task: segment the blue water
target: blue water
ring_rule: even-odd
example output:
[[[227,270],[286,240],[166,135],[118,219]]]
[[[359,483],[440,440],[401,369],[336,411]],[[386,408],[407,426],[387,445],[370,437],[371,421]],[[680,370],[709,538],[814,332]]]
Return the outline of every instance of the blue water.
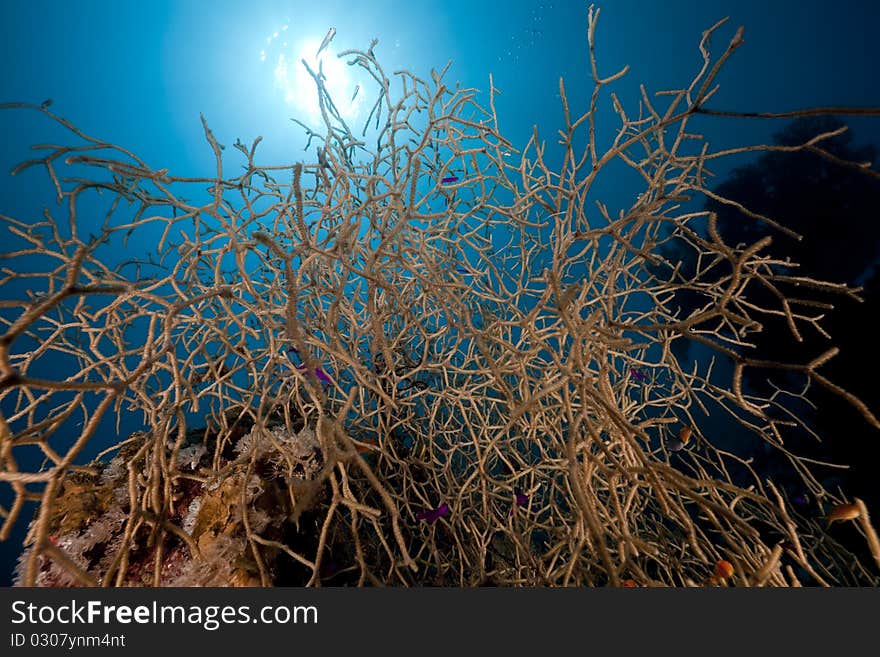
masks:
[[[0,1],[0,102],[52,102],[51,109],[90,135],[130,149],[153,168],[167,167],[176,176],[213,175],[214,160],[198,117],[202,112],[219,141],[229,145],[239,138],[246,143],[261,135],[262,163],[288,164],[305,157],[306,137],[291,117],[317,127],[314,104],[299,72],[301,56],[310,59],[331,26],[337,34],[323,56],[327,75],[347,102],[359,82],[363,87],[345,109],[351,122],[360,126],[368,110],[368,84],[344,65],[334,68],[335,54],[347,48],[366,49],[375,36],[377,57],[389,73],[403,67],[425,78],[451,60],[446,82],[487,91],[490,73],[501,94],[495,101],[502,132],[519,148],[530,137],[534,124],[548,144],[548,159],[557,158],[555,130],[562,124],[558,79],[563,76],[569,101],[577,115],[586,108],[592,88],[586,42],[586,3],[581,1],[505,2],[478,0],[435,2],[239,2],[223,1],[82,2]],[[740,24],[746,25],[745,42],[719,77],[721,89],[710,104],[717,109],[770,112],[825,105],[880,105],[875,66],[880,3],[838,0],[832,10],[819,1],[676,1],[611,0],[601,5],[596,52],[603,77],[629,64],[629,74],[614,86],[624,106],[635,107],[640,82],[651,91],[680,88],[689,82],[702,63],[696,47],[702,31],[727,15],[731,16],[712,46],[719,52]],[[12,178],[5,173],[29,155],[29,146],[62,138],[63,133],[38,113],[4,109],[0,114],[0,213],[21,219],[36,218],[54,202],[43,172],[34,171]],[[698,127],[715,148],[770,141],[779,123],[705,118]],[[603,200],[613,213],[632,204],[630,178],[607,176],[602,184]],[[6,582],[23,534],[0,546],[0,584]],[[600,114],[600,146],[609,144],[617,124],[606,100]],[[861,141],[880,143],[879,122],[851,121]],[[737,161],[715,167],[720,179]],[[9,503],[4,489],[0,503]]]

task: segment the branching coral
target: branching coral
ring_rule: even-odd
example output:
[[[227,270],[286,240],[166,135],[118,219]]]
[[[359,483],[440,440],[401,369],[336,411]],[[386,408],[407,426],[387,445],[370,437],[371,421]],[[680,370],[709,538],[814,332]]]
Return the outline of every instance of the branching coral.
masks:
[[[621,124],[608,151],[600,153],[596,115],[605,90],[626,72],[602,78],[594,54],[596,17],[591,9],[588,35],[594,92],[584,113],[575,118],[562,82],[561,162],[554,167],[537,133],[519,150],[499,132],[491,77],[486,109],[473,89],[448,88],[442,71],[426,82],[403,70],[390,80],[370,49],[341,54],[376,80],[377,98],[361,135],[354,134],[337,114],[320,76],[315,76],[325,125],[308,138],[319,143],[317,162],[284,166],[259,165],[254,144],[234,143],[245,160],[244,174],[226,175],[228,156],[203,119],[205,136],[216,158],[216,176],[194,179],[154,170],[123,148],[88,137],[44,107],[38,109],[83,140],[18,167],[45,166],[70,217],[33,224],[2,217],[21,249],[8,253],[3,288],[23,283],[43,293],[3,303],[8,321],[0,343],[0,479],[14,492],[14,504],[3,511],[5,539],[28,499],[40,502],[19,574],[22,584],[204,584],[691,585],[877,584],[880,564],[862,563],[822,527],[822,512],[843,501],[817,480],[812,462],[785,449],[785,434],[802,423],[796,412],[779,412],[817,384],[836,391],[878,428],[870,409],[819,373],[835,349],[792,364],[750,359],[749,337],[769,314],[787,317],[793,338],[821,323],[816,296],[859,291],[781,272],[769,237],[752,244],[725,244],[711,214],[687,208],[689,199],[718,196],[707,186],[708,168],[720,158],[769,146],[715,151],[691,126],[715,94],[718,71],[742,42],[741,29],[718,57],[709,50],[710,28],[699,43],[703,66],[687,87],[652,97],[644,88],[637,115],[609,94]],[[746,450],[730,449],[703,427],[706,414],[724,414],[786,457],[818,503],[809,513],[791,507],[786,490],[758,475]],[[109,465],[76,463],[105,414],[139,411],[150,430],[122,441]],[[599,176],[622,162],[644,181],[644,191],[617,215],[593,197]],[[746,367],[801,372],[807,388],[759,398],[742,385]],[[76,203],[94,189],[114,198],[100,236],[81,237]],[[103,244],[127,246],[142,235],[157,237],[157,255],[114,264],[98,257]],[[681,340],[699,343],[731,363],[732,378],[721,382],[711,362],[686,362],[675,347]],[[687,278],[660,251],[670,241],[684,242],[698,253],[698,272]],[[63,356],[77,362],[72,376],[51,380],[31,373]],[[703,294],[705,306],[685,316],[670,304],[676,290]],[[105,514],[87,518],[69,495],[81,485]],[[31,272],[15,266],[35,254],[53,259],[53,269]],[[760,308],[749,295],[756,285],[774,292],[777,306]],[[61,165],[103,172],[92,179],[64,178]],[[48,466],[27,468],[22,452],[37,447]],[[793,232],[741,207],[746,218]],[[821,152],[824,134],[798,147]]]

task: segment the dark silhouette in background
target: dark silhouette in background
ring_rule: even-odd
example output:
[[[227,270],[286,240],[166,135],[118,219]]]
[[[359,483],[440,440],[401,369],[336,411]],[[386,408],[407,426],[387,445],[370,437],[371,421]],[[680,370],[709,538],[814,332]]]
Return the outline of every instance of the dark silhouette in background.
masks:
[[[824,375],[865,402],[875,415],[880,409],[877,381],[880,370],[877,343],[880,336],[877,261],[880,241],[880,175],[875,168],[861,170],[834,160],[875,163],[876,147],[858,144],[849,130],[818,143],[832,158],[811,150],[766,152],[750,164],[737,169],[713,191],[804,235],[800,242],[741,212],[738,208],[709,199],[704,209],[717,214],[719,232],[728,245],[751,244],[768,234],[774,239],[767,252],[780,259],[788,259],[799,266],[777,267],[778,271],[862,288],[862,303],[838,294],[805,295],[833,305],[834,309],[807,309],[811,315],[825,315],[821,325],[830,333],[830,339],[806,324],[800,326],[803,342],[794,339],[783,316],[762,316],[763,331],[749,337],[756,346],[748,355],[754,358],[805,364],[835,344],[841,352],[821,369]],[[807,395],[817,409],[806,409],[806,418],[822,438],[821,445],[805,432],[793,433],[787,443],[796,454],[805,451],[815,457],[850,466],[849,470],[827,472],[838,479],[846,495],[860,497],[880,514],[880,487],[876,472],[880,450],[880,435],[850,404],[814,384]],[[845,126],[839,119],[827,116],[799,118],[774,136],[776,146],[801,146],[817,136],[835,131]],[[768,377],[796,388],[805,377],[747,368],[744,382],[754,391],[769,391]],[[663,255],[673,263],[680,262],[684,276],[693,276],[696,266],[694,252],[679,241],[667,244]],[[698,291],[679,291],[676,301],[684,316],[704,305]],[[768,290],[753,289],[754,298],[767,307],[779,307]],[[765,463],[763,470],[770,476],[776,476],[774,465]],[[719,278],[730,272],[718,270]]]

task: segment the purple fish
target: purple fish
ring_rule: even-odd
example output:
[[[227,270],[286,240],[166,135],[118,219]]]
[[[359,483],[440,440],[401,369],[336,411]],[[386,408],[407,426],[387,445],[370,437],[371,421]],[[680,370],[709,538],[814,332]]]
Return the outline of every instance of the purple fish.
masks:
[[[321,577],[329,578],[339,572],[342,568],[341,564],[331,559],[331,560],[322,562],[320,570]]]
[[[523,493],[520,489],[516,488],[515,491],[515,506],[510,511],[509,516],[513,515],[515,507],[525,506],[529,500],[529,496]]]
[[[630,372],[633,379],[640,381],[648,381],[648,376],[640,372],[633,368],[630,368]]]
[[[442,184],[447,184],[456,182],[460,179],[456,176],[449,176],[451,177],[446,177],[441,180]]]
[[[446,515],[449,511],[449,507],[447,503],[443,503],[435,509],[423,511],[417,514],[417,519],[421,521],[425,521],[431,524],[435,522],[440,518]]]
[[[321,368],[314,368],[313,371],[318,380],[326,384],[332,384],[333,382],[327,373]],[[291,346],[287,348],[286,353],[287,357],[292,360],[292,354],[300,355],[298,351],[295,347]],[[296,365],[296,369],[303,372],[308,371],[304,364],[299,365]]]
[[[792,500],[796,505],[801,506],[805,506],[809,503],[808,502],[807,498],[803,495],[796,495]]]
[[[332,384],[332,379],[320,368],[316,368],[312,370],[316,377],[322,382],[328,384]],[[301,371],[306,371],[305,365],[300,365],[296,368]]]

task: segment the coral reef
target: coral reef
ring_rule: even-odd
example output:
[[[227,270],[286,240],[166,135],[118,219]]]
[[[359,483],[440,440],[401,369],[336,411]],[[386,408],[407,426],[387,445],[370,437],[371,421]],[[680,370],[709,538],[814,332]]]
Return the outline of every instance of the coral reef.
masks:
[[[202,119],[217,174],[198,179],[152,168],[125,149],[86,135],[45,107],[26,106],[69,130],[74,145],[41,145],[47,152],[15,169],[44,166],[62,203],[36,224],[0,215],[9,236],[0,346],[0,480],[13,502],[1,508],[5,540],[28,502],[38,502],[17,574],[23,585],[305,585],[716,586],[873,585],[880,583],[880,549],[865,506],[822,483],[821,465],[786,448],[787,433],[805,428],[798,411],[818,385],[848,401],[874,432],[880,425],[870,409],[820,373],[837,348],[790,363],[754,359],[749,339],[769,317],[786,317],[794,341],[805,331],[822,331],[822,318],[834,296],[858,297],[858,290],[792,272],[793,263],[774,257],[770,235],[741,245],[724,242],[711,212],[693,210],[689,200],[719,197],[707,185],[709,170],[720,158],[769,148],[760,145],[717,151],[693,128],[697,120],[738,120],[712,107],[719,70],[743,41],[740,29],[719,54],[709,46],[724,22],[707,29],[695,54],[701,70],[681,88],[652,96],[645,90],[635,113],[608,90],[626,71],[602,78],[593,50],[598,12],[589,11],[590,69],[596,91],[578,116],[559,82],[563,111],[558,158],[551,158],[537,133],[520,149],[500,133],[492,78],[485,95],[444,82],[445,69],[423,80],[404,70],[389,79],[371,47],[340,54],[375,80],[375,102],[360,134],[338,116],[321,75],[313,74],[325,125],[306,129],[308,161],[280,166],[261,163],[257,140],[226,150]],[[612,167],[628,167],[645,186],[628,207],[610,208],[595,196],[597,181]],[[762,397],[744,385],[744,370],[790,373],[797,384]],[[98,192],[108,205],[101,232],[87,238],[77,206]],[[791,472],[778,482],[759,475],[755,446],[784,455]],[[621,122],[602,153],[596,116],[599,103],[608,101]],[[699,266],[688,275],[662,255],[669,243],[691,249]],[[105,432],[114,417],[139,417],[147,430],[109,440]],[[752,442],[732,445],[707,419],[724,417]],[[681,290],[700,295],[703,305],[687,313],[671,302]],[[791,235],[793,230],[739,205],[743,217]],[[688,361],[678,346],[696,343],[715,357]],[[846,503],[860,510],[828,527],[825,516]],[[823,133],[793,147],[823,152]],[[84,448],[98,444],[103,452],[83,464]],[[766,304],[751,295],[759,287],[772,292]]]
[[[37,586],[79,585],[90,580],[97,584],[110,584],[107,578],[117,574],[117,585],[202,586],[243,586],[277,582],[275,563],[279,550],[261,549],[258,558],[248,542],[256,536],[265,549],[294,529],[295,519],[322,497],[309,492],[308,485],[321,472],[323,457],[313,431],[305,427],[296,434],[276,425],[263,430],[253,427],[236,442],[229,459],[221,459],[219,471],[210,468],[209,447],[203,442],[191,442],[177,452],[177,460],[181,474],[171,491],[173,505],[166,524],[176,527],[160,549],[149,523],[128,527],[132,502],[129,491],[129,466],[137,479],[145,480],[149,466],[141,459],[132,459],[147,439],[143,435],[106,464],[93,463],[94,472],[67,477],[49,520],[47,539],[81,570],[78,578],[50,559],[38,556]],[[21,582],[32,548],[23,553],[17,569],[17,583]],[[124,567],[116,562],[122,545],[131,545]],[[193,431],[189,439],[212,438],[207,431]],[[297,507],[297,490],[305,503]]]

